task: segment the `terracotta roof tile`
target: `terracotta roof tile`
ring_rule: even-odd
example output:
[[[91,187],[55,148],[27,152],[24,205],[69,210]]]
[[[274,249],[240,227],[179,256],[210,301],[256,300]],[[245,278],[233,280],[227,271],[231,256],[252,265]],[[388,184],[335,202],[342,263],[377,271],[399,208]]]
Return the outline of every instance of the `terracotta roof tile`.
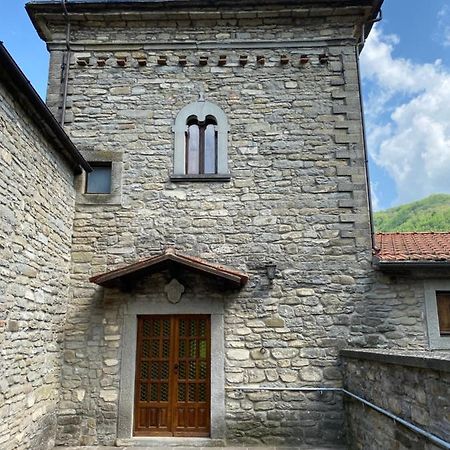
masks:
[[[375,256],[381,262],[407,262],[411,261],[416,262],[450,262],[450,232],[399,232],[397,233],[376,233],[375,237],[377,248]]]

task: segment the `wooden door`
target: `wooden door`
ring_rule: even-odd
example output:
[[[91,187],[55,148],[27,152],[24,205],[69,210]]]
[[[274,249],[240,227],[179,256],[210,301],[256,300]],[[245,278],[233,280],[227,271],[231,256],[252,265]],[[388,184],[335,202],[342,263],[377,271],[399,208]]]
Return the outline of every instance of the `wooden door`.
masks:
[[[205,315],[185,315],[161,316],[138,316],[137,352],[136,365],[134,431],[135,436],[209,436],[210,426],[210,317]]]

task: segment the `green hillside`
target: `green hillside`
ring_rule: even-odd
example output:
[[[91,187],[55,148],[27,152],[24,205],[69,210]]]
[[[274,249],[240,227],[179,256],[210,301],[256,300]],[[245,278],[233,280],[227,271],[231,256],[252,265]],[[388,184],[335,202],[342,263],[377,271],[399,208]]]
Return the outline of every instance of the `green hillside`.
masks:
[[[389,209],[384,211],[374,213],[374,224],[376,232],[409,231],[450,231],[450,195],[444,194],[435,194],[421,200]]]

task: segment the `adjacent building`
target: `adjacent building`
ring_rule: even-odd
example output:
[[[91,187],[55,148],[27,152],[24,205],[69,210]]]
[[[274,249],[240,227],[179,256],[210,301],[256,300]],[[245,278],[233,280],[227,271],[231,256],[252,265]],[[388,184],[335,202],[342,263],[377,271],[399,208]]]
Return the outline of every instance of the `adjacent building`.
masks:
[[[72,298],[70,286],[71,250],[75,200],[74,175],[90,168],[1,43],[0,45],[0,252],[0,448],[46,448],[55,442],[57,407],[61,385],[62,353],[64,345],[64,319]]]

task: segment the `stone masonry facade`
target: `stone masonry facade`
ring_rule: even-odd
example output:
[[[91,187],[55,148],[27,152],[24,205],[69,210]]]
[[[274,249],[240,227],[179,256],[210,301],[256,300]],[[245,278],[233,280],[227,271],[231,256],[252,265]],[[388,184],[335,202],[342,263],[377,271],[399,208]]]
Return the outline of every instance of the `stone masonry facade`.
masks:
[[[286,2],[261,1],[259,5],[215,7],[155,6],[134,10],[90,10],[89,3],[69,11],[71,49],[65,129],[87,161],[112,161],[114,195],[85,195],[85,174],[79,175],[72,187],[72,175],[46,144],[2,90],[2,132],[7,138],[0,141],[0,165],[14,182],[4,186],[1,199],[0,249],[2,278],[0,289],[7,318],[1,325],[2,351],[7,365],[0,383],[0,447],[9,450],[50,448],[55,442],[59,445],[114,445],[126,441],[130,412],[123,409],[125,379],[129,379],[129,320],[139,314],[211,314],[217,326],[217,352],[219,388],[214,387],[214,438],[237,445],[333,445],[346,443],[343,396],[337,392],[292,392],[282,388],[344,386],[339,353],[344,347],[381,347],[427,349],[423,278],[393,277],[373,270],[357,62],[355,45],[371,11],[368,5],[328,7],[312,2],[302,7]],[[172,180],[174,148],[173,124],[179,111],[202,96],[222,108],[230,126],[228,145],[230,181]],[[129,291],[99,287],[89,282],[89,277],[158,253],[168,247],[246,272],[250,281],[240,291],[186,270],[176,276],[186,289],[178,305],[169,305],[164,289],[173,276],[168,270],[143,277]],[[55,14],[48,3],[29,8],[50,52],[48,104],[57,118],[61,116],[66,22],[61,10]],[[268,263],[276,264],[275,279],[270,283],[265,270]],[[19,145],[27,149],[19,159],[15,150]],[[17,419],[28,411],[25,421]]]
[[[121,205],[84,205],[82,199],[76,206],[72,255],[73,303],[67,320],[58,441],[64,444],[113,444],[116,440],[122,340],[119,310],[132,301],[123,293],[113,309],[104,307],[109,295],[89,284],[87,277],[150,255],[171,241],[184,252],[248,271],[251,281],[238,295],[224,296],[226,437],[229,441],[254,444],[343,442],[343,410],[341,399],[320,400],[317,395],[300,395],[297,401],[262,392],[240,393],[233,388],[242,385],[341,385],[337,361],[339,347],[348,344],[351,313],[367,286],[370,273],[370,249],[355,51],[347,42],[353,39],[354,15],[301,19],[290,9],[284,19],[269,11],[265,19],[239,17],[239,12],[231,11],[225,20],[219,11],[199,12],[198,18],[183,20],[175,14],[172,20],[150,19],[117,23],[106,15],[93,23],[72,21],[72,42],[86,42],[82,51],[73,53],[66,130],[88,160],[100,152],[119,153],[123,165]],[[172,183],[169,178],[173,162],[173,122],[180,109],[198,98],[199,92],[222,108],[230,122],[229,153],[230,183]],[[169,41],[207,43],[204,51],[177,48],[131,51],[140,42]],[[232,39],[261,42],[256,48],[220,49],[221,42]],[[269,287],[264,272],[265,260],[277,263],[277,279]],[[102,41],[123,43],[119,52],[109,43],[107,51],[95,44]],[[307,42],[299,48],[288,48],[288,41],[301,38]],[[162,288],[148,280],[149,291],[162,296]],[[225,52],[228,64],[219,67],[216,60]],[[310,62],[302,66],[299,61],[302,54],[309,54]],[[318,48],[309,43],[320,35],[323,40]],[[198,59],[206,54],[209,64],[200,67]],[[161,54],[168,58],[165,66],[156,64]],[[275,40],[276,48],[263,46],[266,40]],[[243,67],[238,60],[243,53],[249,62]],[[179,65],[179,55],[186,55],[187,65]],[[265,65],[255,63],[259,55],[265,56]],[[279,63],[284,54],[290,59],[288,65]],[[139,56],[148,60],[145,66],[138,65]],[[329,61],[319,62],[319,55],[326,54]],[[187,294],[196,284],[186,284]],[[333,40],[333,45],[327,45],[325,37]]]
[[[75,194],[73,183],[73,172],[65,160],[59,155],[54,146],[31,118],[28,110],[19,104],[2,82],[0,86],[0,171],[1,175],[0,212],[0,388],[0,446],[1,450],[53,448],[55,442],[57,407],[60,392],[61,358],[65,317],[70,298],[70,257]]]

